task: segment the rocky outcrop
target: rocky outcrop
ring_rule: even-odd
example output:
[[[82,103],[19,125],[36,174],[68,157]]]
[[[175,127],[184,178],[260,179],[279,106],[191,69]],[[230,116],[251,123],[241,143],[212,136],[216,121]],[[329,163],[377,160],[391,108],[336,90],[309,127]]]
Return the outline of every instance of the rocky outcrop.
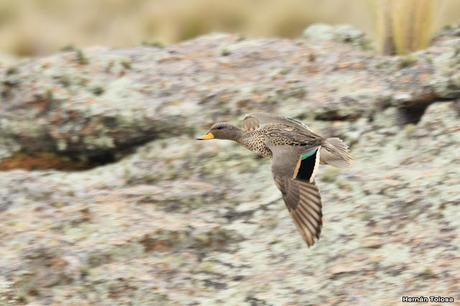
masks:
[[[208,36],[166,48],[140,48],[125,50],[95,49],[89,50],[71,50],[49,57],[23,62],[4,70],[0,92],[2,96],[0,130],[1,141],[0,158],[7,159],[18,153],[46,152],[71,157],[77,160],[115,160],[125,150],[158,139],[181,135],[190,135],[218,116],[230,119],[254,110],[261,110],[285,113],[308,120],[354,120],[361,117],[369,117],[391,105],[402,110],[402,123],[417,122],[427,105],[435,101],[455,98],[459,95],[460,87],[458,69],[460,58],[457,39],[446,40],[425,51],[402,57],[379,57],[355,47],[357,40],[363,38],[343,25],[335,33],[347,45],[333,40],[301,39],[296,41],[276,39],[246,40],[236,36],[219,34]]]
[[[458,189],[460,185],[458,107],[459,40],[452,28],[438,38],[430,49],[402,57],[379,57],[348,41],[300,39],[295,41],[275,39],[246,40],[230,35],[213,35],[165,48],[72,50],[46,58],[29,60],[4,69],[1,80],[0,155],[4,169],[13,169],[33,161],[36,168],[64,168],[61,163],[48,164],[60,158],[71,164],[105,165],[78,172],[13,170],[0,173],[0,292],[10,304],[57,305],[281,305],[366,305],[373,300],[382,305],[397,304],[403,295],[441,295],[459,298],[458,256],[460,199]],[[319,243],[308,250],[292,223],[271,177],[269,162],[228,142],[196,142],[194,138],[216,119],[235,120],[243,114],[254,110],[274,112],[302,119],[319,133],[343,137],[351,146],[355,164],[349,169],[322,168],[318,176],[324,204],[324,229]]]

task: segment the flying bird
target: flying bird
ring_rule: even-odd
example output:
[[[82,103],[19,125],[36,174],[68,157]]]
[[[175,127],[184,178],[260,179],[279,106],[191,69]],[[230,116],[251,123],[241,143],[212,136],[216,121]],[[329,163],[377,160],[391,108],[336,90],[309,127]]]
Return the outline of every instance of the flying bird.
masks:
[[[297,120],[266,113],[254,113],[244,116],[242,129],[227,122],[220,122],[213,124],[208,133],[197,139],[202,140],[221,139],[232,140],[261,156],[272,158],[272,173],[275,184],[280,191],[287,208],[298,230],[309,247],[313,245],[319,239],[322,227],[322,205],[320,193],[314,179],[319,164],[326,164],[338,167],[345,167],[350,165],[352,159],[347,146],[338,138],[324,138],[310,130],[306,125]]]

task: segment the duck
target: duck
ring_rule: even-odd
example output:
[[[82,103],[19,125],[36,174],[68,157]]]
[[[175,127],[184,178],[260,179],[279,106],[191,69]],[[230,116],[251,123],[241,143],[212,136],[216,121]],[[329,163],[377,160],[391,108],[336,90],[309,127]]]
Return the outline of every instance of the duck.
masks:
[[[212,140],[217,139],[234,141],[260,156],[272,159],[271,169],[274,182],[281,193],[283,200],[294,223],[309,248],[319,240],[323,223],[322,204],[320,192],[315,181],[315,175],[320,164],[330,165],[336,167],[347,167],[351,164],[352,158],[348,146],[338,137],[325,138],[315,133],[305,124],[298,120],[269,113],[252,113],[244,116],[241,128],[227,122],[215,122],[204,136],[197,138],[199,140]]]

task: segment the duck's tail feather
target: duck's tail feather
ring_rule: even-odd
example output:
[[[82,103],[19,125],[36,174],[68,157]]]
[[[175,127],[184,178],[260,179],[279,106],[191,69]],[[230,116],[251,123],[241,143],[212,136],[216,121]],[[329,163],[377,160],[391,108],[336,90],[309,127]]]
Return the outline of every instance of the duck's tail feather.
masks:
[[[320,160],[322,164],[326,164],[341,168],[350,166],[352,159],[348,147],[341,139],[337,138],[327,138],[323,144],[321,148],[320,156]]]

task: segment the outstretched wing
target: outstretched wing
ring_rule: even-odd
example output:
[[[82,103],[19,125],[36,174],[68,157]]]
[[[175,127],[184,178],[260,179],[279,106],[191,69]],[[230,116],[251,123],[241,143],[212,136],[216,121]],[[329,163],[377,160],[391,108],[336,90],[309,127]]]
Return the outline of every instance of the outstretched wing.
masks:
[[[311,246],[319,239],[322,226],[322,205],[319,191],[314,181],[315,170],[318,166],[319,160],[319,147],[314,148],[307,153],[300,154],[290,146],[274,146],[270,148],[273,154],[272,169],[273,177],[276,185],[281,192],[285,203],[292,218],[306,243]]]
[[[287,177],[274,176],[275,183],[282,194],[283,199],[290,214],[303,239],[304,239],[308,246],[312,246],[319,239],[322,227],[322,207],[320,193],[315,183],[304,182]]]
[[[268,124],[281,124],[302,130],[306,130],[311,131],[308,126],[299,121],[295,119],[279,116],[267,113],[252,113],[245,116],[243,120],[243,130],[250,131],[255,130]]]

